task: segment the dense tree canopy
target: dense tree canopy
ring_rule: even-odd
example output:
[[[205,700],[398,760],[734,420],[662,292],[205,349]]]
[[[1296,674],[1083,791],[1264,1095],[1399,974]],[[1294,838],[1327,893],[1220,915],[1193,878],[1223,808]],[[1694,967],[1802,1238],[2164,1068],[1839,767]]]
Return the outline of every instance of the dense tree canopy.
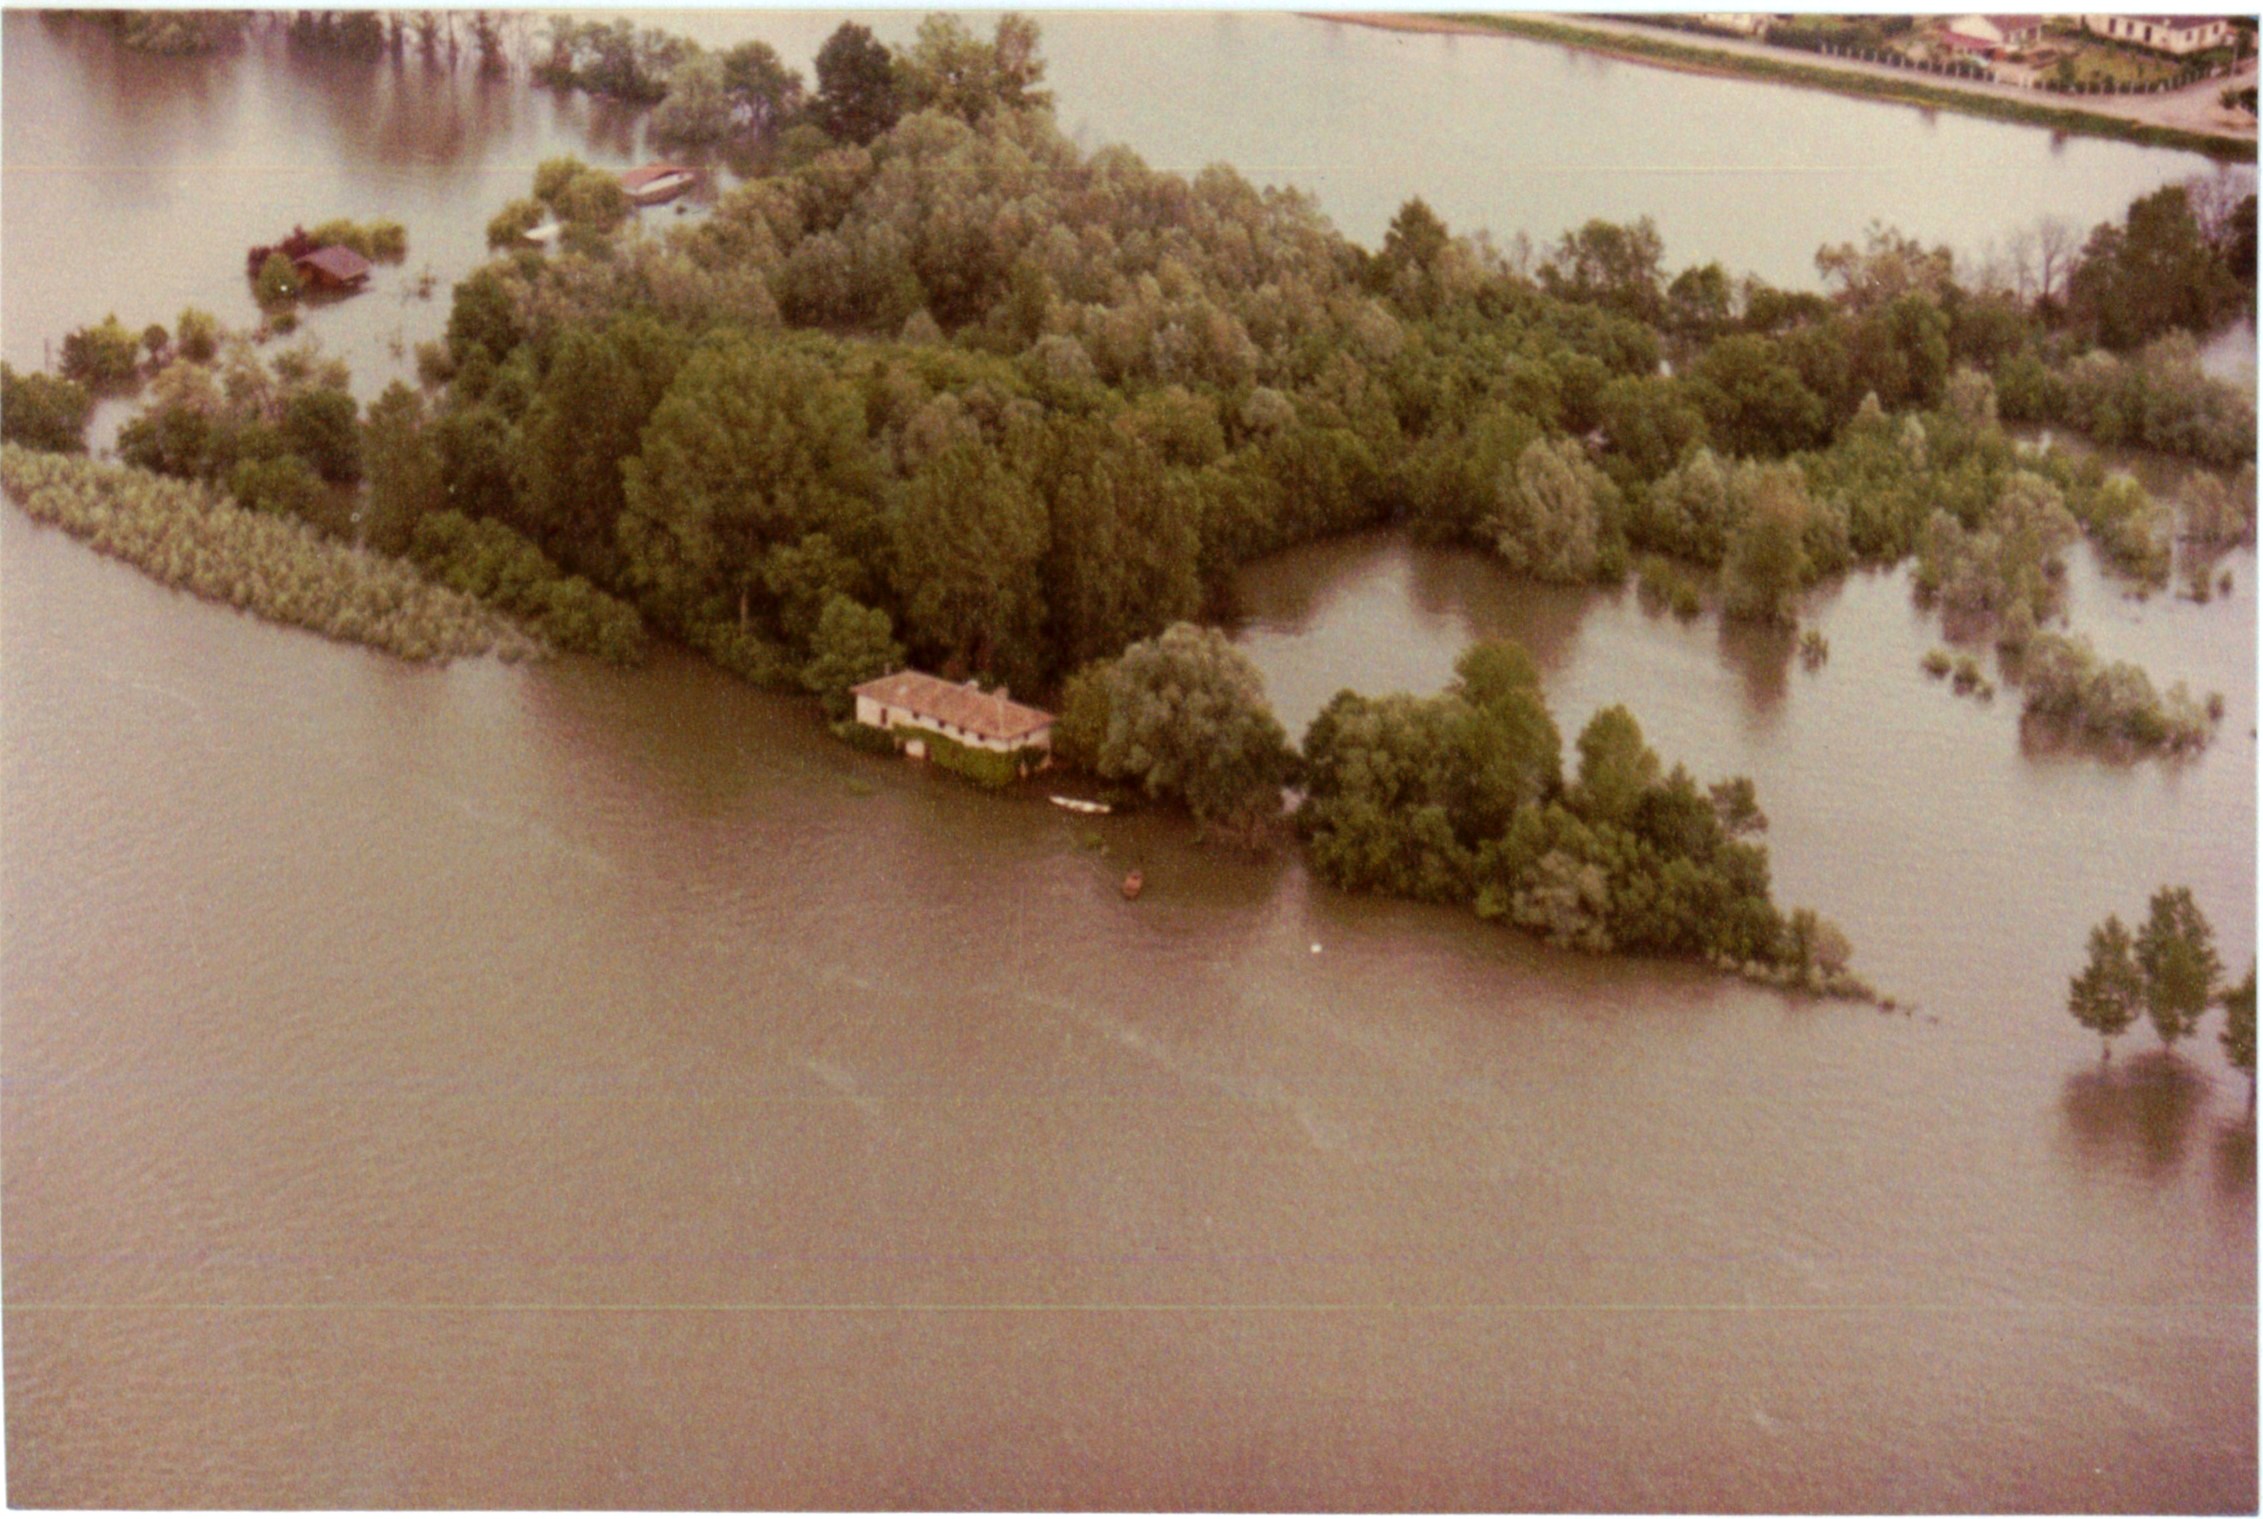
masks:
[[[901,114],[894,61],[888,49],[861,25],[846,22],[829,37],[816,56],[814,64],[818,88],[812,103],[813,121],[831,137],[842,143],[866,144],[891,128]]]
[[[36,450],[59,452],[85,452],[84,432],[92,407],[92,399],[85,389],[71,380],[39,373],[19,374],[12,368],[0,363],[0,439]]]
[[[1529,659],[1514,645],[1480,644],[1464,653],[1454,685],[1436,697],[1338,695],[1316,719],[1305,741],[1306,797],[1297,817],[1316,869],[1336,886],[1470,905],[1484,916],[1505,919],[1564,946],[1599,952],[1621,949],[1763,966],[1808,984],[1841,985],[1847,954],[1844,935],[1811,914],[1784,918],[1770,901],[1765,848],[1742,837],[1764,826],[1749,781],[1740,778],[1703,793],[1680,766],[1667,771],[1629,712],[1615,706],[1595,715],[1577,741],[1578,766],[1568,785],[1561,772],[1560,741]]]
[[[499,257],[458,284],[443,341],[418,354],[428,395],[390,389],[360,415],[342,382],[301,359],[264,364],[187,316],[153,347],[115,319],[74,334],[65,359],[92,384],[146,385],[150,405],[120,433],[120,452],[157,470],[228,485],[269,508],[318,517],[358,471],[369,479],[367,526],[388,541],[450,514],[524,535],[527,546],[449,525],[425,536],[481,573],[534,553],[743,673],[828,697],[896,657],[1086,712],[1219,727],[1148,681],[1189,661],[1224,691],[1241,677],[1184,633],[1252,556],[1381,523],[1488,550],[1520,574],[1569,583],[1618,581],[1635,556],[1731,616],[1788,623],[1818,578],[1915,555],[1917,589],[2026,659],[2029,711],[2186,743],[2189,713],[2057,632],[2065,554],[2081,534],[2132,581],[2161,584],[2176,541],[2221,547],[2253,531],[2229,486],[2177,519],[2133,481],[2014,445],[2003,424],[2043,421],[2229,468],[2253,457],[2253,400],[2205,375],[2184,332],[2252,300],[2252,204],[2211,181],[2159,191],[2092,235],[2039,236],[2003,278],[1883,227],[1817,255],[1825,293],[1777,290],[1710,264],[1672,272],[1655,226],[1589,221],[1541,252],[1504,252],[1410,198],[1372,253],[1339,234],[1304,193],[1256,186],[1228,167],[1161,173],[1121,146],[1085,152],[1053,120],[1036,26],[1009,15],[985,38],[943,15],[898,52],[850,22],[825,41],[810,84],[759,42],[716,53],[626,22],[557,22],[541,67],[552,83],[653,103],[660,136],[729,147],[747,175],[702,218],[639,220],[612,175],[566,157],[545,162],[492,228]],[[1844,939],[1822,921],[1774,908],[1749,782],[1705,789],[1651,753],[1630,713],[1600,712],[1581,735],[1571,778],[1529,661],[1481,646],[1441,695],[1339,696],[1312,726],[1303,828],[1322,876],[1349,886],[1466,903],[1566,943],[1710,956],[1823,982],[1843,971]],[[1238,827],[1286,762],[1253,717],[1233,785],[1167,748],[1112,749],[1111,770]],[[58,394],[9,376],[10,438]],[[569,235],[547,255],[519,235],[554,215]]]
[[[1069,683],[1058,735],[1065,756],[1106,778],[1136,783],[1150,796],[1184,803],[1201,825],[1252,838],[1281,813],[1283,786],[1293,775],[1295,756],[1268,703],[1256,667],[1218,631],[1181,623],[1126,648],[1120,657],[1086,667]]]

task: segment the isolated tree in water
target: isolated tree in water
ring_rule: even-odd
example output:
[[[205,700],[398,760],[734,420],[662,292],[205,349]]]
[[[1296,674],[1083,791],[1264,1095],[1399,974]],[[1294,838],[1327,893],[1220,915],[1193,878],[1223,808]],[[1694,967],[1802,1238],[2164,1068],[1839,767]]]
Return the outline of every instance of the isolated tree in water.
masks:
[[[2118,915],[2112,915],[2092,929],[2089,939],[2089,960],[2084,970],[2070,981],[2069,1011],[2078,1022],[2102,1037],[2101,1062],[2110,1059],[2111,1041],[2131,1026],[2144,999],[2145,981],[2133,954],[2133,940]]]
[[[2213,930],[2196,906],[2189,887],[2163,888],[2151,898],[2148,920],[2136,937],[2136,960],[2144,972],[2147,1013],[2166,1046],[2191,1033],[2214,996],[2221,968],[2213,943]]]

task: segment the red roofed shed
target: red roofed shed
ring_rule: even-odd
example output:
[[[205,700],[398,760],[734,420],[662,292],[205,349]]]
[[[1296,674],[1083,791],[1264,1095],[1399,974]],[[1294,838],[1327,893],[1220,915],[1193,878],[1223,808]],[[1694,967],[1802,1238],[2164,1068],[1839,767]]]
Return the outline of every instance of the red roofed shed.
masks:
[[[293,260],[293,267],[311,288],[339,290],[357,288],[367,280],[371,267],[367,260],[349,248],[332,244],[303,254]]]

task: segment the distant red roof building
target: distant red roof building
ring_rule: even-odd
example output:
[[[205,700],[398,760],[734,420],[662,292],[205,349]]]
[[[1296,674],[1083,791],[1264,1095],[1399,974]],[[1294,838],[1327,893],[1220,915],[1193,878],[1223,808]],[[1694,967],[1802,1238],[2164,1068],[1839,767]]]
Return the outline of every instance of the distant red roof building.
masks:
[[[618,178],[624,189],[635,190],[659,180],[678,175],[690,175],[693,171],[686,166],[663,163],[657,163],[621,172]]]
[[[621,172],[616,178],[631,200],[640,205],[654,204],[673,198],[691,185],[696,177],[697,171],[691,167],[669,163],[656,163]]]
[[[349,288],[366,281],[371,269],[369,261],[352,250],[343,246],[331,245],[302,254],[293,260],[293,267],[313,286],[331,288]]]
[[[2040,39],[2041,17],[2032,15],[1993,14],[1987,15],[1972,14],[1952,18],[1940,36],[1945,45],[1960,51],[1977,53],[2024,47]]]

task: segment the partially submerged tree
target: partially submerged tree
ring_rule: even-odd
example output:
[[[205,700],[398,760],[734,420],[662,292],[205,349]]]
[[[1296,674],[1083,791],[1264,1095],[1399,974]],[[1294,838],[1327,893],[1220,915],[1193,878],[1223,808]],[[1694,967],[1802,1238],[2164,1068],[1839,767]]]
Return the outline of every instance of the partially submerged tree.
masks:
[[[2196,905],[2188,886],[2159,889],[2151,899],[2148,919],[2135,938],[2136,961],[2145,974],[2146,1011],[2166,1047],[2191,1033],[2215,994],[2221,968],[2214,946],[2213,929]]]
[[[0,440],[43,451],[77,453],[85,452],[84,430],[92,408],[92,397],[74,381],[36,372],[22,374],[0,363]]]
[[[2227,989],[2220,999],[2226,1015],[2220,1040],[2232,1065],[2250,1076],[2250,1102],[2254,1102],[2256,1069],[2255,1020],[2256,1000],[2256,966],[2251,960],[2250,969],[2241,982]]]
[[[2070,980],[2068,1010],[2078,1023],[2101,1037],[2101,1062],[2110,1059],[2111,1041],[2125,1031],[2136,1018],[2144,998],[2144,977],[2133,955],[2132,937],[2117,915],[2112,915],[2090,931],[2089,960],[2082,972]]]

